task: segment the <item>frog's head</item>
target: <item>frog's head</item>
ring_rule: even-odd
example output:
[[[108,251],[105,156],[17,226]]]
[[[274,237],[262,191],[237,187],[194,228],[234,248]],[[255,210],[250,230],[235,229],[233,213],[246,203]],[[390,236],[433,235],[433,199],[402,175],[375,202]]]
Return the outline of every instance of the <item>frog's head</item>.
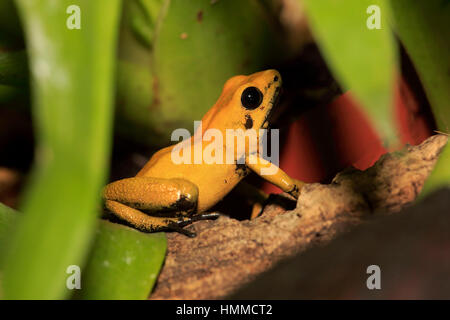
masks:
[[[210,124],[206,127],[213,127],[221,129],[237,129],[239,128],[244,130],[253,129],[267,128],[268,124],[268,119],[275,104],[281,88],[281,77],[278,71],[272,69],[255,73],[248,76],[241,75],[230,78],[225,84],[221,95],[216,103],[205,119]]]

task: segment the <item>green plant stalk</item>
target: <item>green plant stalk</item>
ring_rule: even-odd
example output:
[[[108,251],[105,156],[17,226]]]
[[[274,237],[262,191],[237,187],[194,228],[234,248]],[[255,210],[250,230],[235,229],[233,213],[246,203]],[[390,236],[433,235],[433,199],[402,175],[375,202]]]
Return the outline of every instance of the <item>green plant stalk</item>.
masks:
[[[395,146],[398,142],[398,137],[395,127],[394,114],[392,109],[394,76],[397,68],[395,44],[388,23],[390,16],[390,11],[384,0],[348,0],[344,1],[328,0],[305,0],[304,3],[310,26],[323,55],[330,69],[343,88],[352,92],[359,102],[377,130],[386,146]],[[381,29],[369,29],[366,24],[371,15],[367,10],[370,5],[377,5],[380,9]]]
[[[105,181],[110,151],[111,124],[112,120],[114,62],[121,0],[60,0],[56,1],[40,0],[16,0],[24,28],[30,61],[33,90],[33,109],[37,138],[36,162],[31,182],[27,189],[22,209],[24,217],[19,221],[5,259],[3,290],[5,299],[57,299],[66,297],[65,282],[67,277],[66,270],[69,265],[82,265],[86,256],[96,223],[97,214],[100,203],[100,190]],[[67,15],[66,10],[69,5],[78,5],[81,9],[81,29],[70,30],[66,26]]]
[[[395,20],[395,29],[407,52],[414,64],[429,101],[439,130],[445,132],[450,133],[450,40],[450,2],[440,0],[418,1],[396,0],[391,2],[392,9]],[[421,197],[442,186],[450,186],[450,147],[448,143],[440,155],[436,165],[424,186]]]

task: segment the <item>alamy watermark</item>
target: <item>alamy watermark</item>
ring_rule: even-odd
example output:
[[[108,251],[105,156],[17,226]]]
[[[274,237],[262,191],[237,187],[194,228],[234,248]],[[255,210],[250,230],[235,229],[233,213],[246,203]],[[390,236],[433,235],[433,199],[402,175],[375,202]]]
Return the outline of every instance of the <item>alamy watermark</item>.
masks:
[[[366,13],[371,15],[367,18],[366,25],[369,30],[380,29],[381,29],[381,10],[379,6],[377,5],[371,5],[367,7]]]
[[[369,290],[376,290],[374,289],[380,290],[381,288],[381,270],[379,266],[377,265],[371,265],[367,267],[366,272],[366,273],[371,275],[366,279],[366,285]]]
[[[70,30],[77,29],[81,29],[81,10],[79,6],[77,5],[71,5],[67,7],[66,12],[66,13],[71,15],[66,19],[66,27]]]
[[[173,147],[171,154],[171,159],[174,164],[246,164],[246,161],[251,164],[257,164],[260,159],[264,160],[261,169],[261,175],[272,175],[276,173],[278,169],[279,159],[279,129],[273,129],[269,130],[265,129],[249,129],[245,130],[241,129],[225,129],[225,137],[222,130],[210,128],[203,131],[202,125],[202,121],[194,121],[194,138],[187,129],[180,128],[173,131],[171,137],[171,141],[181,141]],[[270,133],[270,156],[268,152],[268,135]],[[251,158],[247,155],[254,155]]]
[[[66,273],[71,275],[67,277],[66,281],[66,285],[67,289],[72,290],[77,289],[81,289],[81,270],[79,266],[77,265],[69,265],[66,270]]]

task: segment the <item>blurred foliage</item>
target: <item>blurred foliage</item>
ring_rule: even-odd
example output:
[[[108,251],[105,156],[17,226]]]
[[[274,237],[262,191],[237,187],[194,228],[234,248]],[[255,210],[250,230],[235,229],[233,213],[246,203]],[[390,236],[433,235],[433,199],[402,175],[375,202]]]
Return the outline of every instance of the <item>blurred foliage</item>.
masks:
[[[26,86],[28,83],[28,74],[27,57],[25,51],[15,51],[13,52],[0,52],[0,85],[15,86]]]
[[[0,252],[3,253],[8,243],[10,237],[11,231],[14,226],[14,221],[16,221],[16,217],[18,213],[14,210],[0,203]],[[4,260],[4,255],[0,253],[0,268],[3,266]],[[0,299],[2,298],[2,294],[0,289]]]
[[[129,8],[130,24],[132,31],[136,36],[146,47],[151,48],[155,35],[155,29],[158,17],[160,13],[161,7],[163,3],[163,0],[133,0],[129,2]]]
[[[19,47],[23,46],[23,37],[22,30],[20,22],[14,2],[11,0],[2,0],[0,3],[0,49],[4,48]]]
[[[23,40],[23,36],[19,18],[16,9],[12,0],[1,0],[0,3],[0,104],[11,102],[24,95],[28,96],[28,90],[16,87],[28,86],[28,73],[26,53],[20,49],[24,47]]]
[[[166,247],[166,238],[164,233],[149,234],[140,232],[134,229],[105,221],[101,221],[97,233],[96,239],[87,265],[83,270],[81,289],[76,297],[84,299],[146,299],[149,295],[164,260]]]
[[[38,140],[36,162],[31,182],[28,187],[22,208],[23,213],[8,249],[2,282],[5,298],[31,298],[48,299],[64,297],[65,291],[66,267],[70,265],[83,263],[96,223],[100,189],[105,181],[108,165],[112,112],[114,58],[120,1],[61,0],[56,2],[41,0],[32,1],[18,0],[17,4],[24,25],[33,80],[33,111]],[[66,8],[73,3],[83,7],[83,18],[86,22],[80,30],[69,30],[66,26]]]
[[[395,30],[406,49],[415,66],[428,98],[439,130],[450,134],[450,109],[449,105],[450,95],[450,1],[434,0],[413,2],[405,0],[391,1],[395,20]],[[450,186],[450,146],[447,145],[441,155],[435,168],[424,186],[424,195],[444,185]]]
[[[0,84],[0,104],[3,103],[8,102],[14,99],[20,95],[21,90],[15,87],[4,85]]]
[[[396,67],[395,59],[396,55],[394,42],[388,25],[389,9],[384,0],[348,0],[344,1],[326,0],[304,0],[310,27],[329,67],[345,90],[351,89],[352,92],[359,101],[381,136],[387,146],[396,145],[398,137],[395,127],[392,104],[393,100],[392,94]],[[381,29],[368,29],[366,22],[374,12],[367,13],[367,8],[372,5],[377,5],[380,9]]]
[[[396,0],[391,2],[395,19],[395,31],[404,45],[418,73],[431,105],[439,130],[450,133],[450,107],[449,107],[450,95],[450,1],[434,0],[412,2],[405,0]]]

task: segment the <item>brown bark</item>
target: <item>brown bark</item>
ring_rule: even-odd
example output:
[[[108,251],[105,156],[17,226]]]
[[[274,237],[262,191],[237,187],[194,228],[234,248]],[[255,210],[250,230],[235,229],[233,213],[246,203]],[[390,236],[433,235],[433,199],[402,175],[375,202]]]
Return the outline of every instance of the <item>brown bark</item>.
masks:
[[[215,221],[199,221],[189,228],[197,233],[197,238],[189,239],[182,235],[173,233],[168,234],[168,254],[151,299],[207,299],[222,298],[232,293],[255,278],[259,274],[269,269],[281,260],[319,244],[327,243],[338,235],[349,230],[354,226],[382,215],[397,212],[415,199],[434,165],[441,150],[447,141],[447,137],[443,135],[434,135],[418,146],[410,146],[401,151],[384,155],[374,166],[365,171],[350,169],[338,174],[330,184],[324,185],[316,183],[305,186],[298,200],[296,210],[284,211],[278,206],[269,204],[262,216],[250,221],[239,221],[226,217],[221,217]]]
[[[429,194],[416,204],[402,210],[400,214],[389,215],[359,226],[341,236],[324,246],[316,247],[285,260],[233,294],[230,299],[240,300],[244,299],[265,300],[281,299],[285,300],[300,299],[431,299],[450,299],[450,218],[450,188],[443,188]],[[369,266],[378,268],[377,285],[374,289],[374,272]]]

